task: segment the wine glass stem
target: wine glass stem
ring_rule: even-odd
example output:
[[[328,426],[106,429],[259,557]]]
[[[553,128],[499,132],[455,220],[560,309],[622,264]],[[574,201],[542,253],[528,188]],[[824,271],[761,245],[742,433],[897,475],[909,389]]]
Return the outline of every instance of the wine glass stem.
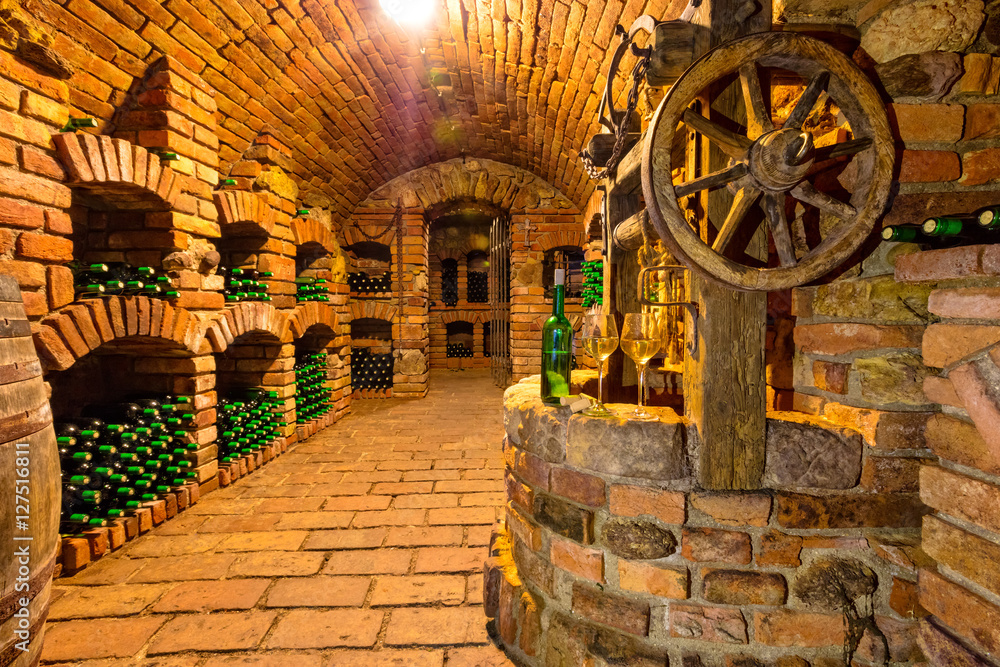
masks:
[[[599,377],[598,404],[603,404],[603,379],[604,361],[600,359],[598,363]]]
[[[641,364],[637,364],[639,373],[638,388],[638,405],[641,412],[644,407],[644,390],[646,363]]]

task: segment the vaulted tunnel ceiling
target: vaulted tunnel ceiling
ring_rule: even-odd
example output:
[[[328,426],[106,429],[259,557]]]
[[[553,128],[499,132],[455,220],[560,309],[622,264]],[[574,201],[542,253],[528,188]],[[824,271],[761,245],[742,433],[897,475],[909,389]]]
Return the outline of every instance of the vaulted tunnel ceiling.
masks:
[[[345,217],[378,186],[415,168],[461,156],[489,158],[522,167],[552,184],[582,207],[593,188],[576,155],[598,129],[597,109],[610,59],[617,44],[613,29],[618,22],[627,27],[643,12],[659,18],[679,13],[681,0],[573,0],[439,0],[434,21],[421,31],[404,31],[372,0],[149,0],[107,0],[96,0],[110,15],[83,1],[71,0],[64,9],[51,0],[27,0],[57,34],[56,47],[67,38],[90,49],[104,63],[82,76],[103,82],[82,87],[73,103],[91,113],[100,108],[103,87],[112,89],[104,99],[115,106],[124,102],[124,82],[141,75],[146,65],[168,51],[218,90],[223,173],[262,128],[272,129],[292,147],[299,184],[331,197],[334,213]],[[623,106],[626,76],[618,75],[619,106]],[[81,21],[101,32],[80,28]]]

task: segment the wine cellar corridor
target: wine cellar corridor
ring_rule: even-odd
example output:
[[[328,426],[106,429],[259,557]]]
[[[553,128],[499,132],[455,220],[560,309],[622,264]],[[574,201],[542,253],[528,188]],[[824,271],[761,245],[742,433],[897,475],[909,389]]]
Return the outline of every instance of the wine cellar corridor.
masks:
[[[1000,0],[0,0],[0,667],[1000,667]]]
[[[503,506],[502,418],[496,407],[502,395],[485,371],[434,371],[425,400],[395,399],[362,403],[353,414],[289,451],[256,473],[204,498],[173,519],[73,576],[60,578],[54,586],[43,662],[65,665],[141,664],[177,667],[219,667],[236,664],[284,667],[358,666],[467,667],[512,665],[489,641],[482,619],[482,563],[487,557],[490,532]],[[238,657],[219,656],[218,651],[238,652]]]

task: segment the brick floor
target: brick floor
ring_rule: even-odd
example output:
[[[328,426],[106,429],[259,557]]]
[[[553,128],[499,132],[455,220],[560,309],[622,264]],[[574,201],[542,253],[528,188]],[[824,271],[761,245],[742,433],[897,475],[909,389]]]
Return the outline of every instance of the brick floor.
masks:
[[[56,580],[42,663],[79,666],[214,667],[258,665],[265,667],[506,667],[513,664],[489,642],[482,609],[481,572],[492,522],[499,516],[503,486],[501,393],[486,372],[432,372],[428,398],[356,401],[351,415],[229,487],[209,494],[193,507],[74,576]]]

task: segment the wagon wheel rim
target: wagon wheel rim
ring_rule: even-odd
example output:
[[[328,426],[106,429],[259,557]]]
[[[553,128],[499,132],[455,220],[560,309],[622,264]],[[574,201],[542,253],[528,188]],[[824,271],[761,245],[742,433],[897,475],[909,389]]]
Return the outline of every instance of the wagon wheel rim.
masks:
[[[874,86],[854,63],[823,41],[791,33],[764,33],[735,40],[712,50],[693,64],[669,90],[654,114],[646,135],[642,158],[642,186],[651,222],[667,249],[694,272],[742,291],[776,290],[807,284],[837,269],[863,245],[886,206],[892,180],[894,154],[893,141],[884,106]],[[729,167],[679,184],[672,179],[671,148],[678,132],[694,131],[730,157]],[[743,132],[736,132],[696,113],[690,106],[706,89],[732,75],[738,78],[748,119]],[[728,187],[736,193],[725,220],[714,223],[717,234],[711,245],[703,241],[683,215],[678,199],[708,189]],[[803,77],[808,84],[783,126],[776,129],[771,118],[771,109],[761,91],[759,67],[791,71]],[[852,140],[818,148],[801,126],[824,92],[839,106],[853,133]],[[790,200],[814,209],[836,221],[822,240],[797,253],[791,242],[791,226],[785,209]],[[762,224],[775,247],[777,267],[754,266],[724,256],[738,232],[756,231]],[[847,202],[820,190],[811,182],[822,166],[845,156],[855,163],[855,186]],[[763,220],[746,216],[758,204],[763,210]]]

